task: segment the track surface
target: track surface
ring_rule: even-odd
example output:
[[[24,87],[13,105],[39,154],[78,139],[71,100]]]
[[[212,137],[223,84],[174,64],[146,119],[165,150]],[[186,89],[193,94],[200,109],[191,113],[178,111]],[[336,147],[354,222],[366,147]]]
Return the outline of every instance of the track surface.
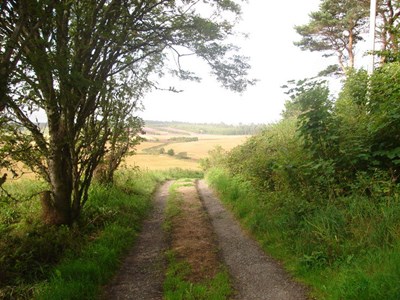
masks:
[[[253,300],[269,299],[278,300],[307,299],[306,290],[291,279],[279,264],[265,254],[254,240],[244,232],[231,213],[224,208],[219,200],[208,186],[205,181],[199,180],[196,186],[200,200],[209,217],[212,226],[210,234],[214,234],[224,263],[227,267],[232,277],[235,291],[234,299]],[[145,223],[135,246],[125,260],[120,270],[111,283],[104,290],[102,299],[163,299],[162,285],[164,278],[165,262],[164,255],[167,245],[162,226],[164,219],[164,210],[169,188],[173,182],[169,181],[162,185],[155,195],[153,212]]]

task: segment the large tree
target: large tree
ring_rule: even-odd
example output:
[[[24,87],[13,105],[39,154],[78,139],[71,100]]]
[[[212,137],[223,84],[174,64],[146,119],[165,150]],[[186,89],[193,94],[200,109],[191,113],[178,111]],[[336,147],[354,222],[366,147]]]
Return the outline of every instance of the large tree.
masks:
[[[382,58],[381,63],[395,61],[400,61],[400,52],[399,54],[400,46],[400,5],[399,1],[387,0],[380,0],[377,5],[378,21],[378,36],[380,40],[381,44],[381,49],[377,52]]]
[[[107,143],[111,138],[115,125],[126,117],[118,107],[125,107],[124,111],[131,111],[136,105],[137,96],[131,104],[120,92],[131,86],[135,95],[140,95],[153,85],[149,76],[155,72],[162,74],[167,49],[172,49],[179,59],[182,55],[195,54],[207,62],[212,72],[223,86],[241,92],[253,81],[246,79],[249,66],[245,58],[234,53],[235,47],[224,41],[234,33],[233,29],[240,13],[239,1],[223,0],[204,1],[142,0],[89,0],[77,1],[55,0],[11,0],[1,2],[1,10],[0,53],[2,78],[1,87],[1,104],[7,108],[2,111],[2,157],[22,161],[49,183],[49,191],[42,194],[42,202],[47,214],[47,221],[56,224],[71,224],[79,215],[87,197],[94,170],[105,155]],[[46,134],[32,118],[32,111],[45,111],[48,126]],[[175,73],[183,78],[196,78],[195,74],[178,64]],[[129,78],[121,77],[122,71]]]
[[[295,26],[295,29],[302,39],[294,44],[304,50],[325,52],[324,56],[328,56],[337,55],[340,69],[345,73],[350,69],[354,67],[355,57],[355,47],[357,43],[362,40],[362,32],[367,19],[368,14],[369,0],[322,0],[318,11],[310,13],[310,20],[308,24],[299,26]]]

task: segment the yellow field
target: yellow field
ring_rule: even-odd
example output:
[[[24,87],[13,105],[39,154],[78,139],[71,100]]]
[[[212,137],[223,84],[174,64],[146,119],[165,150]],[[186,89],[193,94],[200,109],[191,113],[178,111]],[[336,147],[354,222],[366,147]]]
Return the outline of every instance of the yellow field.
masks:
[[[193,160],[185,159],[178,159],[168,155],[157,155],[143,154],[134,155],[126,158],[125,162],[128,167],[133,167],[138,166],[142,170],[164,170],[172,168],[180,168],[185,169],[200,170],[200,166],[198,162]]]
[[[209,135],[191,134],[191,137],[195,136],[199,138],[199,141],[172,143],[164,146],[165,150],[173,149],[176,154],[183,152],[187,152],[187,156],[191,159],[178,159],[172,156],[166,155],[153,155],[145,153],[145,149],[162,145],[161,139],[166,140],[173,137],[180,136],[176,134],[167,135],[150,136],[146,136],[147,140],[136,147],[137,151],[137,155],[130,156],[126,160],[126,165],[129,167],[138,166],[142,169],[146,169],[153,170],[157,169],[162,170],[172,168],[177,168],[192,169],[196,170],[200,169],[198,162],[199,159],[207,157],[209,151],[219,145],[226,150],[230,150],[236,146],[245,142],[248,136]],[[159,140],[151,141],[154,139],[158,139]]]
[[[124,164],[128,167],[133,167],[137,166],[143,170],[163,170],[171,168],[178,168],[196,170],[200,170],[199,159],[207,157],[209,151],[219,145],[226,150],[230,150],[234,147],[245,142],[249,136],[208,135],[202,134],[192,134],[181,135],[178,133],[171,133],[160,131],[157,134],[145,136],[147,140],[136,147],[136,154],[126,158]],[[166,154],[160,155],[149,154],[144,151],[148,148],[162,145],[169,139],[175,137],[189,137],[198,137],[199,141],[189,142],[170,143],[164,146],[165,150],[173,149],[175,153],[186,152],[189,159],[180,159]],[[33,179],[37,177],[29,171],[20,164],[19,167],[26,172],[21,177]],[[12,174],[8,174],[8,181],[19,180],[12,178]],[[0,169],[0,177],[6,172]]]

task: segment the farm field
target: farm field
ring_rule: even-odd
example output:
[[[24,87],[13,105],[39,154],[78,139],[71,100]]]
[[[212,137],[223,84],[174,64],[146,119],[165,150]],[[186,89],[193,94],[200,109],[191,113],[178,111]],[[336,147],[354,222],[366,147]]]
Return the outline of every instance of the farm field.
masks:
[[[166,127],[144,127],[146,133],[142,136],[146,140],[136,146],[136,155],[127,156],[122,166],[129,168],[138,167],[142,170],[166,170],[172,168],[177,168],[193,170],[201,170],[199,160],[203,158],[207,157],[209,151],[213,149],[218,145],[227,151],[245,142],[250,135],[237,135],[203,134],[181,129]],[[4,169],[0,169],[0,174],[7,173],[8,177],[7,182],[14,182],[20,179],[35,179],[38,177],[21,163],[17,164],[18,177],[13,177],[13,174]],[[172,149],[175,155],[172,156],[167,154],[168,149]],[[178,153],[185,153],[185,159],[179,158]],[[165,154],[158,153],[160,148],[165,148]],[[192,139],[192,141],[184,141],[184,139]]]
[[[171,128],[159,128],[155,129],[145,127],[146,134],[143,136],[146,140],[136,147],[136,154],[128,157],[125,160],[126,167],[138,167],[143,170],[163,170],[173,168],[200,170],[199,159],[207,157],[209,151],[213,149],[217,146],[221,146],[224,150],[229,150],[245,142],[250,135],[219,135],[203,134],[182,130],[171,130]],[[172,148],[174,155],[168,155],[167,153]],[[160,154],[161,147],[166,153]],[[182,159],[182,152],[184,157]]]

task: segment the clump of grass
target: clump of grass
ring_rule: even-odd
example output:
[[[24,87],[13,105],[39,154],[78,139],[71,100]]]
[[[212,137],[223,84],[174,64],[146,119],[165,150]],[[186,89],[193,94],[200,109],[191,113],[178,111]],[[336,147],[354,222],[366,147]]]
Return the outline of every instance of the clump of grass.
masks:
[[[178,191],[177,189],[178,185],[177,186],[176,182],[170,186],[169,191],[168,199],[165,210],[165,220],[163,224],[163,229],[168,233],[166,234],[170,234],[172,229],[172,220],[181,213],[181,204],[183,200],[181,195]]]
[[[219,300],[228,299],[232,292],[229,274],[226,270],[220,271],[212,278],[200,283],[194,283],[187,280],[185,278],[190,272],[190,268],[189,264],[178,260],[172,250],[167,253],[168,267],[164,284],[164,297],[169,300],[182,299],[202,299],[206,300],[211,299]]]

